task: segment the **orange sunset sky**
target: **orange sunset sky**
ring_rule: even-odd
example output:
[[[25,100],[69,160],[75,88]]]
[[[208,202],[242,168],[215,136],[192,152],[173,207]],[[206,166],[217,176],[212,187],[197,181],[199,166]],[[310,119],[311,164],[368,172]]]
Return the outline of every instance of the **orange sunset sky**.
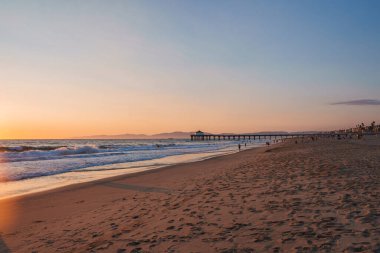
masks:
[[[31,1],[8,2],[1,4],[0,19],[0,139],[47,138],[65,138],[103,134],[143,133],[150,134],[165,132],[202,130],[215,133],[230,132],[328,130],[351,127],[360,122],[380,121],[380,52],[380,44],[378,8],[364,5],[359,1],[348,4],[327,1],[315,3],[311,1],[297,2],[297,6],[283,0],[270,5],[263,1],[248,1],[244,2],[224,1],[199,2],[195,1],[138,1]]]

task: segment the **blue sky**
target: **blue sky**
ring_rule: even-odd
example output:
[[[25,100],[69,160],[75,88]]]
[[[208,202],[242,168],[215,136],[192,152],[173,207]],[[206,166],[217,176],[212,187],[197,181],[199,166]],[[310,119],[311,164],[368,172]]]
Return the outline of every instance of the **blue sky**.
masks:
[[[7,136],[14,125],[27,124],[39,128],[46,117],[51,118],[50,125],[67,126],[78,118],[83,119],[67,135],[90,129],[92,133],[142,132],[152,133],[161,131],[203,129],[209,131],[302,130],[348,127],[358,121],[379,120],[379,106],[331,105],[337,102],[365,99],[380,99],[380,1],[0,1],[0,66],[3,72],[0,76],[1,117],[6,122]],[[196,111],[209,111],[210,117],[195,115]],[[108,127],[88,127],[108,121]],[[18,130],[29,136],[34,131]],[[188,115],[186,119],[178,120],[184,114]],[[29,110],[33,117],[24,114]],[[101,122],[95,114],[103,117]]]

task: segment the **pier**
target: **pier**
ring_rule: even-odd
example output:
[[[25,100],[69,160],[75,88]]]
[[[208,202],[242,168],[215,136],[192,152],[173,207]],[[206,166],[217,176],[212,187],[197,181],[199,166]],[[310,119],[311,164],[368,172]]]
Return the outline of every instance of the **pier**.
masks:
[[[290,134],[191,134],[191,141],[209,141],[214,140],[212,141],[229,140],[251,140],[270,139],[268,140],[275,139],[293,138],[322,137],[347,137],[355,133],[304,133],[306,134],[298,133],[293,134],[289,133]]]

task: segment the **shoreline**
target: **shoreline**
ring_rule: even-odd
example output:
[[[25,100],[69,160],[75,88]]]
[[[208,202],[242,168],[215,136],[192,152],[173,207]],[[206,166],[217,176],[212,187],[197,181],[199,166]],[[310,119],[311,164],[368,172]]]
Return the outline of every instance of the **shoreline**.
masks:
[[[157,167],[156,165],[167,165],[210,156],[227,153],[234,150],[235,142],[191,142],[187,140],[166,140],[136,142],[128,140],[118,140],[110,142],[79,140],[75,141],[65,140],[54,142],[45,142],[35,141],[30,142],[14,141],[1,143],[5,149],[13,147],[18,151],[6,152],[0,152],[0,189],[0,199],[33,192],[46,190],[74,183],[79,183],[122,174]],[[259,141],[248,145],[252,146],[261,145]]]
[[[153,168],[143,170],[129,173],[124,173],[119,175],[104,177],[84,182],[74,183],[56,187],[50,189],[33,192],[26,193],[19,195],[4,198],[0,198],[0,203],[10,201],[10,202],[17,201],[30,198],[52,194],[63,191],[69,191],[88,186],[100,184],[111,181],[115,181],[147,174],[154,173],[159,173],[160,171],[181,165],[191,164],[214,159],[217,158],[236,154],[237,153],[255,149],[259,149],[268,148],[265,146],[255,146],[253,147],[249,147],[240,151],[234,151],[226,150],[226,153],[218,154],[213,153],[212,155],[200,158],[193,161],[192,160],[170,164],[160,165],[156,166],[152,165]],[[185,154],[187,155],[191,155],[208,154],[206,153],[196,153],[192,154]],[[72,171],[67,173],[79,173],[83,171]],[[144,168],[149,166],[137,166],[137,168]],[[279,145],[280,143],[275,144],[270,145]],[[175,155],[174,157],[184,155]],[[160,159],[152,159],[155,160],[162,160]],[[126,171],[130,168],[125,168]],[[168,158],[167,156],[162,159]]]

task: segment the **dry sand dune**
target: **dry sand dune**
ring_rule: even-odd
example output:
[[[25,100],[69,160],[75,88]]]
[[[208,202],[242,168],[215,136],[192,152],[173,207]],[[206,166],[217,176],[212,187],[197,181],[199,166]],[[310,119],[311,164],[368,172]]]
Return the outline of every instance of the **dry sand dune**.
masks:
[[[13,214],[12,225],[9,217],[1,216],[0,248],[17,252],[232,252],[380,252],[380,137],[364,140],[337,140],[325,139],[296,144],[290,142],[269,147],[250,150],[204,161],[174,166],[146,173],[78,185],[7,201],[0,202],[1,207]]]

